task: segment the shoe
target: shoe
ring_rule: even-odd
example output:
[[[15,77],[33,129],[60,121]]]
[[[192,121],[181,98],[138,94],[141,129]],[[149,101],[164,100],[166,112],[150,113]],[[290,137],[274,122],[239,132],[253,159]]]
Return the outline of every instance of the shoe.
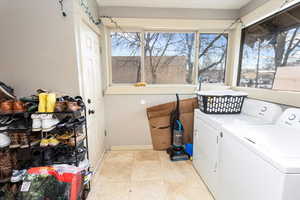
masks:
[[[49,138],[48,141],[49,146],[57,146],[60,142],[53,136]]]
[[[32,150],[31,153],[32,157],[31,164],[32,167],[37,167],[42,165],[42,156],[43,158],[42,153],[42,151],[40,150]]]
[[[14,90],[13,89],[2,82],[0,82],[0,100],[4,99],[5,100],[14,100],[15,98],[14,94]]]
[[[5,100],[7,101],[3,101],[0,106],[1,113],[4,114],[9,114],[13,113],[13,105],[14,101],[12,100]]]
[[[13,112],[16,113],[21,113],[26,111],[26,109],[24,103],[21,101],[14,101],[13,104]]]
[[[0,148],[3,148],[9,146],[11,142],[10,138],[5,134],[1,133],[3,134],[0,134]]]
[[[72,132],[68,132],[66,133],[65,133],[62,135],[57,136],[56,138],[60,140],[67,140],[73,137],[74,135],[74,133]]]
[[[40,147],[47,147],[49,144],[49,140],[46,138],[42,138],[40,142]]]
[[[85,135],[83,134],[78,134],[78,136],[76,138],[76,144],[78,145],[85,139]],[[75,146],[75,137],[73,137],[66,143],[70,146]]]
[[[0,182],[5,182],[9,181],[12,174],[12,170],[11,159],[10,154],[7,152],[0,152]]]
[[[55,108],[56,100],[56,94],[54,93],[49,93],[47,96],[46,108],[46,112],[54,112]]]
[[[46,93],[40,93],[39,96],[39,101],[38,112],[43,113],[41,112],[46,112],[47,97],[48,94]]]
[[[77,102],[67,102],[67,111],[71,112],[75,112],[76,111],[81,110],[81,106],[79,106]]]
[[[12,169],[19,169],[19,164],[17,158],[17,151],[12,151],[10,152],[11,158]]]
[[[63,112],[67,110],[67,106],[66,101],[62,101],[60,102],[56,102],[55,107],[55,112]]]
[[[39,101],[39,97],[35,95],[31,95],[33,96],[23,97],[22,98],[21,96],[20,101],[28,103],[28,102],[33,103],[38,103]]]
[[[29,138],[30,142],[30,146],[34,146],[40,143],[41,141],[42,140],[38,137],[34,135],[30,135]]]
[[[20,148],[28,148],[29,147],[29,143],[27,134],[25,133],[21,133],[19,134],[20,142]]]
[[[31,115],[32,121],[32,131],[38,131],[42,130],[42,122],[41,115],[39,114],[33,114]]]
[[[49,148],[45,150],[44,153],[44,161],[46,161],[49,165],[49,161],[53,162],[54,161],[55,153],[53,149],[51,148]]]
[[[27,170],[25,169],[21,170],[14,170],[12,171],[11,182],[15,183],[18,182],[22,181],[27,172]]]
[[[14,121],[8,126],[8,130],[14,131],[17,130],[27,130],[28,127],[26,126],[27,122],[26,123],[25,119],[19,119]]]
[[[42,123],[42,130],[46,132],[53,130],[59,122],[60,121],[56,118],[54,118],[52,114],[43,114],[45,115],[41,115]]]
[[[11,142],[9,146],[9,148],[16,148],[20,147],[19,140],[19,133],[10,133],[9,135]]]
[[[83,159],[85,160],[80,161],[78,167],[83,169],[86,170],[90,167],[90,163],[88,159]]]

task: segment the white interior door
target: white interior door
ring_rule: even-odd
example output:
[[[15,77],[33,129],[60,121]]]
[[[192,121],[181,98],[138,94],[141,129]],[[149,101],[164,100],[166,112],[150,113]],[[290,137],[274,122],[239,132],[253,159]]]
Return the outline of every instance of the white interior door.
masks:
[[[80,26],[80,46],[81,64],[82,90],[84,98],[87,108],[87,125],[88,131],[90,159],[92,168],[98,166],[100,160],[104,150],[104,99],[102,93],[102,83],[100,55],[100,48],[99,35],[91,28],[85,23],[81,21]]]

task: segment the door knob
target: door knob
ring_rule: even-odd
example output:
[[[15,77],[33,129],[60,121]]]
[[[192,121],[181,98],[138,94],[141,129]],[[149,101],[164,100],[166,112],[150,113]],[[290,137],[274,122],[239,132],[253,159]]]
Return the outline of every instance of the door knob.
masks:
[[[95,111],[94,110],[90,110],[89,108],[88,113],[90,115],[95,113]]]

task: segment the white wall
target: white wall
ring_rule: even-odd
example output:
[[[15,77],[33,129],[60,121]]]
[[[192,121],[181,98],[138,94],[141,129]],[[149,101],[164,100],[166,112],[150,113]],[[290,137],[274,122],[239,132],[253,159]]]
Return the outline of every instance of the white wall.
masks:
[[[105,103],[107,126],[108,137],[107,139],[109,146],[132,145],[151,145],[151,137],[146,112],[146,108],[151,106],[173,101],[177,100],[176,99],[175,95],[105,95]],[[181,99],[192,97],[194,95],[180,95]],[[141,104],[141,101],[145,101],[145,104]]]
[[[76,63],[76,54],[75,41],[73,27],[72,6],[72,1],[64,1],[65,7],[68,17],[64,19],[61,15],[60,9],[58,1],[40,0],[28,0],[24,1],[14,0],[0,0],[0,25],[1,29],[0,46],[0,80],[7,83],[15,88],[17,96],[29,95],[35,92],[36,88],[43,88],[74,95],[79,95],[78,77]]]

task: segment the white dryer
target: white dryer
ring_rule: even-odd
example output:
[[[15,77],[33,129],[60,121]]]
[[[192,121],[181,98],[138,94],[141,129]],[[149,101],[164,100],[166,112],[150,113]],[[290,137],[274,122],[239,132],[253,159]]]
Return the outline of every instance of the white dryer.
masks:
[[[218,187],[218,193],[217,200],[300,200],[300,109],[296,109],[292,108],[285,111],[279,119],[276,124],[272,125],[258,126],[234,126],[228,125],[224,126],[224,132],[220,147],[220,157]]]
[[[222,131],[222,126],[226,124],[233,124],[238,127],[241,124],[254,124],[259,125],[272,124],[279,117],[282,112],[281,107],[275,104],[265,102],[251,99],[245,99],[244,105],[241,114],[206,114],[202,112],[198,109],[195,110],[194,129],[194,140],[193,159],[193,163],[194,167],[208,187],[214,197],[216,197],[217,191],[217,176],[218,172],[219,152],[219,143]]]

